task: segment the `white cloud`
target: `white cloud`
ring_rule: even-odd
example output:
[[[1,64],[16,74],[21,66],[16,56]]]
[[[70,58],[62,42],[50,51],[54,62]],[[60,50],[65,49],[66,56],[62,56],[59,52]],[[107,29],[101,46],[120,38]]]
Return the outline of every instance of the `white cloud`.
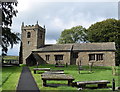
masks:
[[[46,39],[45,42],[45,44],[56,44],[56,40],[52,39],[53,40]]]
[[[50,17],[51,16],[47,15],[43,18],[48,19],[50,19]]]
[[[61,19],[57,17],[56,16],[53,20],[52,22],[51,20],[51,25],[55,27],[56,28],[60,29],[64,28],[64,24],[62,20],[63,19]]]
[[[31,2],[38,2],[36,3],[41,2],[118,2],[120,0],[29,0],[29,4]],[[23,2],[26,0],[21,0]],[[20,0],[18,0],[18,1],[19,1]]]
[[[60,2],[64,0],[60,0],[59,3],[51,2],[51,0],[18,0],[19,4],[18,5],[18,14],[17,18],[14,18],[13,23],[13,28],[12,26],[13,31],[18,32],[19,32],[22,30],[20,29],[22,21],[23,22],[25,22],[25,26],[27,23],[27,25],[31,24],[31,25],[35,24],[38,19],[40,25],[46,25],[47,32],[46,33],[46,39],[45,43],[48,44],[55,44],[61,33],[64,29],[66,29],[70,28],[74,26],[81,25],[86,28],[88,28],[90,25],[99,21],[101,21],[107,18],[116,18],[117,12],[117,3],[104,3],[106,0],[102,3],[84,3],[80,3],[75,0],[74,3],[67,2],[65,3]],[[20,49],[16,47],[15,47],[11,50],[10,49],[9,54],[12,53],[12,50],[15,51],[19,51],[14,49]],[[45,3],[44,1],[49,1]],[[86,1],[88,2],[88,0],[84,0]],[[90,0],[89,0],[90,2],[92,1]]]
[[[29,0],[18,0],[18,7],[17,7],[19,12],[23,11],[21,12],[26,11],[29,9],[30,5],[28,4]]]

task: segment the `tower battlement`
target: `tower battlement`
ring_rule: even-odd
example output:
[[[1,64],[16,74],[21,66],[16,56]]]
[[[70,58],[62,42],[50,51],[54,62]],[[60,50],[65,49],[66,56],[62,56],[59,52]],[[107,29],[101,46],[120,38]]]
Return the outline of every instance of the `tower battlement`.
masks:
[[[39,24],[31,25],[24,25],[24,23],[23,21],[21,28],[22,29],[24,29],[29,30],[29,29],[33,30],[37,29],[41,30],[45,32],[46,28],[45,30],[45,26],[41,27]]]

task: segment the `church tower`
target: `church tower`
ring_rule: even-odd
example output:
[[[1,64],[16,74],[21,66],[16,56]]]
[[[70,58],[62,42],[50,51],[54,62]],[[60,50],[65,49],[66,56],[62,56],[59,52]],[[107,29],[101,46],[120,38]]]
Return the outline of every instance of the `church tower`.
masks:
[[[22,34],[21,38],[22,42],[22,51],[21,49],[22,53],[22,60],[23,64],[26,64],[26,60],[28,57],[32,52],[32,50],[37,49],[43,46],[44,46],[45,42],[45,25],[43,29],[40,25],[39,27],[38,21],[35,25],[26,25],[25,27],[23,22],[21,28]]]

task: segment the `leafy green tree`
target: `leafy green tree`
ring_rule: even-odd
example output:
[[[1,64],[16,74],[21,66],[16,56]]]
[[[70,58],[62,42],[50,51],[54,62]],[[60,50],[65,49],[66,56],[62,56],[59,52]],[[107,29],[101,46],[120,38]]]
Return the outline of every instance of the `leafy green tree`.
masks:
[[[88,41],[93,42],[115,42],[117,51],[116,52],[116,63],[119,64],[120,64],[120,20],[112,19],[106,19],[106,20],[99,22],[96,23],[92,25],[88,28],[86,34],[87,32],[87,37]]]
[[[17,2],[2,2],[2,41],[1,45],[2,49],[2,54],[4,54],[2,55],[7,54],[8,48],[10,45],[12,49],[13,47],[13,45],[18,43],[20,39],[19,37],[19,33],[13,33],[10,28],[10,27],[12,24],[12,20],[15,15],[16,17],[17,12],[18,12],[15,8],[16,5],[17,7]]]
[[[85,42],[85,37],[86,33],[85,35],[86,29],[81,26],[75,26],[77,27],[73,27],[70,29],[66,29],[63,31],[62,32],[60,37],[57,41],[57,43],[61,44],[72,43],[76,43]]]

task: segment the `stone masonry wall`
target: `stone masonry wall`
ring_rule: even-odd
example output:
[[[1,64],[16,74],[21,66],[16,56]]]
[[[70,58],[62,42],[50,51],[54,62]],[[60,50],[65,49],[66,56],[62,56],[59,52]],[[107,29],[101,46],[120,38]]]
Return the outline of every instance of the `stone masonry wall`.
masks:
[[[112,52],[108,51],[105,51],[107,52],[79,52],[78,59],[77,57],[76,63],[77,65],[80,60],[81,60],[82,65],[88,65],[89,62],[94,62],[94,65],[97,66],[115,66],[115,52],[110,51]],[[101,54],[99,53],[103,54],[103,60],[97,61],[96,62],[95,60],[89,61],[89,54]]]
[[[42,52],[44,53],[37,53],[46,61],[46,55],[50,55],[49,60],[50,61],[47,61],[48,64],[56,64],[55,57],[54,55],[63,55],[63,60],[60,61],[61,64],[66,64],[66,63],[70,64],[70,52],[44,52],[46,53]]]
[[[26,64],[26,59],[32,52],[32,50],[36,49],[40,46],[44,45],[44,41],[45,37],[44,39],[45,35],[44,37],[45,34],[44,29],[43,29],[37,25],[33,26],[35,25],[29,26],[23,26],[23,24],[21,28],[22,32],[22,45],[23,53],[22,51],[23,57],[23,64]],[[27,38],[27,33],[30,32],[31,34],[30,38]],[[41,33],[43,35],[42,39],[39,38],[40,36]]]

